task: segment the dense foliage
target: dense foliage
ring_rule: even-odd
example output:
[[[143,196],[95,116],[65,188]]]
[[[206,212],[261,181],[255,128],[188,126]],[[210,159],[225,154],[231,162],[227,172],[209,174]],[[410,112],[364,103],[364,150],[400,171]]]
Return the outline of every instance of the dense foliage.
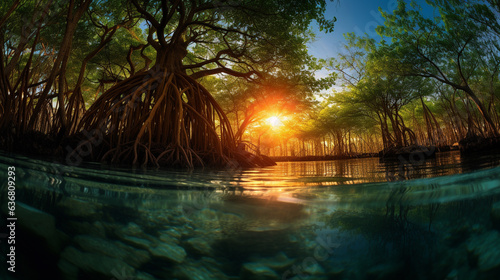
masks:
[[[289,144],[287,155],[345,155],[374,152],[412,145],[425,145],[446,148],[461,141],[461,146],[470,143],[497,143],[500,124],[499,112],[500,82],[500,10],[497,1],[427,1],[420,6],[414,1],[400,1],[394,11],[381,12],[386,21],[376,29],[380,37],[375,38],[360,34],[345,34],[347,43],[343,52],[329,61],[329,69],[338,74],[337,87],[322,103],[311,110],[309,122],[296,133],[296,141]],[[283,149],[270,146],[269,153],[278,155]]]
[[[0,141],[7,150],[24,150],[76,158],[174,166],[223,165],[235,160],[244,165],[258,165],[247,160],[249,147],[256,154],[299,156],[316,155],[354,155],[413,145],[445,147],[485,139],[492,143],[498,142],[500,123],[499,91],[500,87],[500,7],[496,1],[427,1],[420,6],[414,1],[399,1],[395,11],[381,12],[385,22],[376,29],[380,36],[376,38],[360,34],[346,34],[345,50],[329,60],[316,59],[308,53],[307,44],[315,38],[310,25],[316,22],[322,31],[332,32],[335,19],[325,19],[326,1],[167,0],[157,1],[131,0],[80,0],[64,1],[8,0],[0,4],[0,135]],[[330,70],[330,75],[317,78],[317,70]]]

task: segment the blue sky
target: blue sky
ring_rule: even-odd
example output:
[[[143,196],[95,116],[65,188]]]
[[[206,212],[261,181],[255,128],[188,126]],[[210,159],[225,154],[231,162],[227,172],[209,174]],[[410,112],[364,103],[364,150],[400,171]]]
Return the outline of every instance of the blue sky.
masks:
[[[397,0],[334,0],[334,2],[328,1],[326,16],[328,20],[336,16],[337,20],[335,25],[335,29],[333,33],[326,34],[319,31],[315,25],[314,30],[317,36],[315,42],[309,44],[309,53],[319,58],[326,58],[335,57],[337,53],[345,42],[343,34],[351,32],[361,35],[365,33],[372,37],[377,38],[378,36],[375,31],[376,26],[382,24],[384,20],[379,11],[379,6],[382,10],[392,12],[397,6]],[[424,11],[432,16],[433,10],[422,0],[417,1],[424,9]]]

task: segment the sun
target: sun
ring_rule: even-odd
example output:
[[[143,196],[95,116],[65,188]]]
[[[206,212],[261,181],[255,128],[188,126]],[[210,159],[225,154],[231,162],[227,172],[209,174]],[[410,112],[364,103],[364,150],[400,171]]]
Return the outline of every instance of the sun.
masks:
[[[269,125],[276,128],[282,126],[283,126],[283,124],[281,120],[276,116],[272,116],[268,118],[266,119],[268,120],[266,120]]]

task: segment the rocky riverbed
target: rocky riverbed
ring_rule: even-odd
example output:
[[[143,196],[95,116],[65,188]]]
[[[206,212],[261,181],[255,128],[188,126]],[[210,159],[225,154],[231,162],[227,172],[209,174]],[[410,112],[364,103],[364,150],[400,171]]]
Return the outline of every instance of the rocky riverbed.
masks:
[[[52,279],[182,279],[192,280],[213,279],[432,279],[491,279],[500,273],[500,202],[491,198],[440,205],[433,216],[427,214],[433,208],[428,205],[409,208],[408,216],[389,215],[382,209],[338,209],[329,205],[302,205],[257,198],[216,199],[204,204],[189,202],[157,206],[153,200],[133,208],[124,206],[103,204],[97,200],[62,196],[55,202],[34,207],[18,201],[17,210],[19,229],[19,247],[18,267],[32,267],[15,275],[19,279],[46,279],[44,275],[50,274]],[[445,218],[454,213],[455,220]],[[456,211],[465,211],[462,215]]]

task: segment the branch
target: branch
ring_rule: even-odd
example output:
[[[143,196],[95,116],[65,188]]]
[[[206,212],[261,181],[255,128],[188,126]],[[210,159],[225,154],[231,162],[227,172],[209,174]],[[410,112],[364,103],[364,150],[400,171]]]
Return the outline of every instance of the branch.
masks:
[[[462,70],[461,63],[461,56],[467,45],[472,39],[472,37],[470,37],[465,43],[461,49],[459,51],[457,55],[457,63],[460,76],[465,84],[467,84],[467,80],[464,75]]]
[[[184,29],[191,25],[199,25],[207,27],[212,29],[216,31],[221,31],[226,33],[231,32],[233,32],[242,35],[246,37],[255,38],[256,36],[243,32],[237,29],[228,28],[224,28],[207,22],[201,21],[191,21],[193,22],[186,23],[182,28]]]
[[[153,27],[149,27],[147,40],[148,42],[154,49],[159,50],[160,50],[161,46],[160,43],[159,43],[153,39],[153,35],[156,30],[157,29]]]
[[[224,73],[232,76],[244,78],[248,80],[252,80],[251,76],[255,75],[259,77],[259,78],[263,78],[262,74],[254,70],[246,72],[240,72],[230,69],[219,64],[219,68],[204,70],[196,72],[190,75],[193,79],[198,79],[206,76]]]
[[[19,4],[20,0],[16,0],[11,6],[9,10],[7,12],[0,20],[0,29],[2,26],[7,20],[11,15],[14,10],[16,9]]]
[[[82,63],[79,75],[77,82],[75,86],[75,89],[81,86],[83,82],[84,74],[86,70],[86,67],[89,61],[102,50],[105,46],[107,44],[111,41],[113,36],[115,33],[120,27],[120,25],[116,25],[111,28],[106,28],[108,27],[104,26],[104,32],[102,36],[101,37],[101,41],[97,47],[90,53],[85,57]]]
[[[172,7],[172,11],[173,11],[177,10],[179,14],[178,25],[174,32],[172,36],[172,40],[170,41],[185,43],[181,41],[182,39],[181,37],[184,32],[186,29],[185,20],[186,22],[186,8],[183,2],[184,1],[180,1],[170,0],[173,1],[174,7]]]
[[[417,51],[420,55],[423,58],[433,66],[439,73],[441,77],[442,78],[438,78],[436,75],[432,75],[438,79],[438,80],[443,81],[446,83],[451,83],[447,78],[445,74],[441,71],[440,67],[438,66],[430,59],[421,52],[418,46],[417,47]]]
[[[197,13],[202,12],[208,10],[216,9],[220,10],[227,9],[232,9],[239,10],[244,12],[249,11],[254,13],[257,14],[265,16],[275,16],[279,14],[277,13],[269,13],[250,6],[235,4],[233,3],[238,3],[238,1],[231,0],[229,1],[220,0],[218,1],[214,1],[210,3],[207,3],[204,5],[199,6],[195,11]],[[221,2],[226,2],[224,3]]]
[[[132,75],[135,73],[135,67],[133,62],[131,58],[133,51],[138,50],[144,47],[145,46],[141,44],[137,46],[136,47],[132,46],[129,47],[129,51],[127,55],[127,62],[129,63],[131,70],[130,68],[129,74]]]
[[[241,54],[236,54],[230,49],[226,49],[218,52],[216,56],[214,58],[206,60],[202,62],[197,63],[192,65],[188,65],[183,67],[185,69],[190,69],[199,68],[212,63],[215,63],[221,59],[222,55],[224,55],[225,54],[235,58],[242,56]]]
[[[144,54],[144,50],[150,45],[148,44],[145,45],[144,44],[141,50],[141,54],[140,52],[141,57],[145,60],[145,64],[144,68],[143,68],[138,71],[143,71],[148,69],[149,68],[149,64],[153,61],[150,58],[145,55]]]
[[[7,55],[9,62],[5,67],[4,71],[4,75],[9,76],[18,62],[20,57],[24,51],[26,46],[31,39],[33,35],[41,29],[42,24],[44,20],[48,14],[52,1],[48,1],[43,8],[41,16],[38,22],[37,31],[34,33],[31,32],[34,27],[37,21],[38,13],[33,14],[30,21],[28,25],[23,27],[21,31],[21,35],[18,46],[14,49],[12,45],[12,52]]]
[[[160,23],[148,12],[137,3],[137,0],[131,0],[132,3],[136,8],[145,18],[145,19],[149,21],[156,30],[159,30],[161,27]]]

